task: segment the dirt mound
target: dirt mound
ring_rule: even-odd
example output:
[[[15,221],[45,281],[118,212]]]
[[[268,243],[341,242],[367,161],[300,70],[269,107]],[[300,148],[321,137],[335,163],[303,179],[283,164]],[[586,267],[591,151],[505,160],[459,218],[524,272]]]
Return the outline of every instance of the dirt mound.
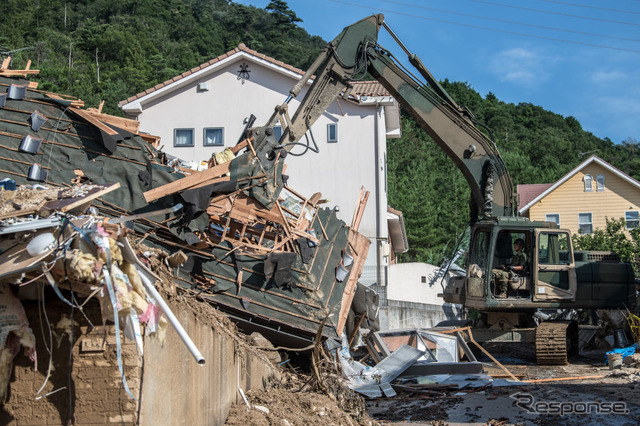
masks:
[[[227,422],[228,425],[295,425],[328,424],[353,425],[357,424],[350,416],[337,406],[336,402],[326,395],[313,392],[302,392],[294,393],[287,389],[270,389],[250,391],[246,396],[252,409],[245,404],[233,406]]]

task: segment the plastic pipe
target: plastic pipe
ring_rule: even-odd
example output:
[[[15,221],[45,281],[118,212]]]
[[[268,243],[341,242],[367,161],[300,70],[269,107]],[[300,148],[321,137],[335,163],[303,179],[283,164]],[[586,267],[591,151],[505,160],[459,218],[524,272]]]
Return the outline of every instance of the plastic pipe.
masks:
[[[146,289],[151,295],[166,316],[171,325],[172,325],[198,364],[202,366],[206,363],[205,359],[200,352],[182,326],[169,307],[158,292],[150,280],[143,271],[137,268],[142,281]]]

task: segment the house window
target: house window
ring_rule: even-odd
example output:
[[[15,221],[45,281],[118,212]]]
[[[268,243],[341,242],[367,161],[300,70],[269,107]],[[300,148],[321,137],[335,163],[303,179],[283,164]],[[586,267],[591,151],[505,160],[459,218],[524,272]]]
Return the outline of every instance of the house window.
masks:
[[[335,143],[338,141],[337,132],[337,123],[331,123],[327,124],[327,142],[331,143]]]
[[[592,192],[592,180],[593,180],[591,175],[587,174],[588,175],[585,175],[583,179],[584,183],[584,191],[587,192]]]
[[[625,214],[626,229],[630,229],[638,227],[640,223],[640,212],[638,211],[626,211]]]
[[[175,128],[174,131],[174,147],[194,147],[194,128],[187,129],[189,128]]]
[[[223,128],[204,128],[203,146],[224,146],[224,135]]]
[[[548,222],[552,222],[559,226],[560,224],[560,218],[559,214],[546,214],[545,219]]]
[[[604,175],[597,175],[596,180],[596,190],[599,192],[601,192],[605,190],[605,179]]]
[[[579,232],[583,234],[591,234],[593,231],[592,217],[592,213],[579,213],[578,216],[578,222]]]

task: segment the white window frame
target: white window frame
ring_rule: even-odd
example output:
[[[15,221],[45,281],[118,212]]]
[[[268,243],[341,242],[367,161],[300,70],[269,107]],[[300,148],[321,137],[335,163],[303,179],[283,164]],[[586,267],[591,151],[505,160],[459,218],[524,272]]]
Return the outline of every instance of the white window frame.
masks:
[[[586,174],[583,178],[584,186],[584,191],[587,192],[592,192],[593,190],[593,178],[590,174]]]
[[[179,148],[189,148],[194,147],[195,141],[194,142],[195,136],[195,129],[193,128],[174,128],[174,133],[173,146]],[[178,144],[177,141],[178,133],[183,131],[187,131],[191,133],[191,143],[189,144]]]
[[[327,142],[330,143],[337,143],[338,141],[338,127],[337,123],[328,123],[327,126]],[[333,130],[333,138],[332,135],[332,128]]]
[[[625,211],[625,226],[627,230],[640,226],[640,211],[636,210],[631,210],[629,211]],[[629,213],[635,213],[636,217],[635,219],[630,219],[628,216]],[[634,223],[636,224],[630,225],[630,223]]]
[[[596,191],[601,192],[603,192],[605,189],[605,176],[601,174],[600,174],[596,176]]]
[[[224,135],[224,127],[207,127],[203,128],[203,146],[206,147],[218,147],[225,146]],[[221,143],[207,143],[207,131],[209,131],[210,130],[220,130],[221,136]]]
[[[593,232],[593,214],[590,212],[585,212],[581,213],[578,213],[578,229],[579,231],[583,231],[581,227],[586,225],[590,226],[590,231],[588,232],[580,232],[583,234],[592,234]],[[589,221],[587,222],[581,222],[581,216],[583,215],[588,215]]]
[[[554,213],[550,214],[545,214],[545,221],[549,222],[553,222],[560,226],[560,214]],[[549,218],[553,216],[557,217],[557,221]]]

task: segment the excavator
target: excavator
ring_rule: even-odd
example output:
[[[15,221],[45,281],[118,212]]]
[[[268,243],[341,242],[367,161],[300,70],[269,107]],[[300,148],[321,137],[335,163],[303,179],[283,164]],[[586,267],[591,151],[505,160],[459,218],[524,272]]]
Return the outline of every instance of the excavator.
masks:
[[[634,272],[630,265],[619,261],[613,252],[578,252],[573,249],[570,231],[558,228],[555,223],[536,221],[517,216],[517,200],[511,178],[494,142],[480,130],[481,124],[476,121],[471,112],[454,101],[415,54],[410,52],[385,22],[382,13],[361,20],[347,27],[327,45],[305,74],[291,90],[285,102],[277,107],[265,126],[247,129],[248,136],[253,137],[256,153],[266,174],[279,156],[285,156],[307,134],[314,122],[339,95],[348,95],[353,82],[371,76],[383,85],[400,104],[433,139],[461,171],[470,188],[470,245],[468,249],[466,275],[450,279],[442,295],[446,302],[459,304],[482,313],[483,326],[472,329],[475,339],[481,342],[524,342],[535,343],[538,364],[565,364],[578,350],[578,325],[573,319],[554,320],[543,312],[562,310],[618,309],[629,305],[634,297]],[[494,271],[500,268],[509,269],[516,239],[528,261],[518,274],[509,274],[506,291],[502,282],[499,291]],[[407,56],[414,71],[408,70],[386,49],[378,44],[378,33],[383,26]],[[290,101],[300,94],[305,85],[313,77],[313,82],[291,118],[288,109]],[[282,136],[277,140],[273,128],[278,122],[282,127]],[[275,190],[271,194],[276,197],[278,182],[274,182]]]

